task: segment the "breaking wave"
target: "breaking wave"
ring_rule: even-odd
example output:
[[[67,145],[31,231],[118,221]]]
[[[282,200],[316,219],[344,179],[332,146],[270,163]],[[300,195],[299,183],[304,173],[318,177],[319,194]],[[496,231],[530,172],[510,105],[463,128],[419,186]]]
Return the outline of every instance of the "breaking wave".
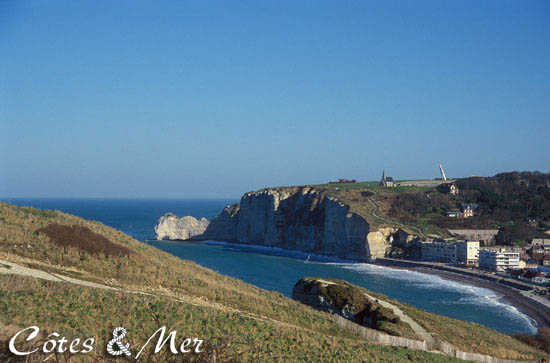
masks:
[[[413,288],[435,292],[447,291],[462,295],[463,296],[455,300],[445,299],[441,299],[436,302],[442,304],[460,306],[470,306],[474,305],[490,309],[494,312],[506,319],[511,319],[519,324],[526,325],[532,334],[537,333],[537,325],[536,321],[520,311],[515,307],[504,300],[501,295],[494,291],[487,288],[479,287],[464,283],[445,279],[437,275],[425,274],[420,272],[362,263],[328,263],[360,274],[369,275],[382,275],[386,278],[395,279],[405,283]]]
[[[395,288],[401,287],[405,292],[414,292],[409,303],[430,311],[434,311],[434,305],[444,305],[450,310],[460,313],[454,314],[446,312],[440,312],[444,315],[452,315],[464,320],[479,321],[479,315],[489,311],[493,319],[505,319],[509,326],[522,326],[523,330],[535,335],[537,331],[537,323],[532,319],[502,298],[500,294],[487,288],[479,287],[466,283],[446,279],[437,275],[428,274],[404,269],[400,269],[349,260],[340,259],[335,257],[273,247],[212,241],[206,241],[205,244],[221,246],[225,250],[256,253],[273,256],[302,260],[306,263],[303,269],[304,273],[310,268],[317,266],[315,274],[322,274],[325,265],[330,270],[348,271],[350,280],[374,291],[384,290],[373,286],[367,286],[374,281],[373,277],[377,277],[380,283],[379,287],[393,285],[388,280],[395,280]],[[469,319],[466,314],[472,314]],[[394,294],[387,291],[390,296]],[[341,277],[339,276],[330,276],[326,277]]]

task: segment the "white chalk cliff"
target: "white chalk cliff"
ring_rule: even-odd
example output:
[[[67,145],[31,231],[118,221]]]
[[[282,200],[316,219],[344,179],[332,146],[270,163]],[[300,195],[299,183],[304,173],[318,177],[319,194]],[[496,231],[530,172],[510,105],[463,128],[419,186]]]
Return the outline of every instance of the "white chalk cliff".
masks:
[[[157,224],[154,229],[158,240],[161,240],[165,238],[176,240],[186,240],[198,235],[204,234],[210,222],[207,218],[202,218],[199,220],[191,216],[187,216],[179,218],[172,213],[168,213],[159,219]]]
[[[373,257],[384,256],[391,243],[395,230],[370,231],[370,226],[364,218],[354,213],[349,212],[349,206],[336,199],[312,188],[306,187],[293,187],[295,188],[267,189],[246,193],[238,204],[225,208],[218,217],[210,221],[204,218],[199,220],[190,216],[179,218],[169,213],[159,219],[155,231],[158,239],[185,240],[214,240],[245,244],[254,244],[335,256],[343,258],[364,260]]]

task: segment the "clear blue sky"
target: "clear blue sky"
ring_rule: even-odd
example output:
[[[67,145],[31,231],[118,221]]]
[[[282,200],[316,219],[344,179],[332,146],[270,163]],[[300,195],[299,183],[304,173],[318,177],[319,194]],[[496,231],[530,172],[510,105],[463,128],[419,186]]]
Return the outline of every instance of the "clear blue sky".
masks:
[[[333,176],[369,180],[379,179],[383,168],[396,179],[437,177],[439,161],[444,163],[448,176],[488,175],[511,170],[550,170],[550,1],[245,1],[0,1],[0,197],[239,197],[243,192],[261,187],[326,182]]]

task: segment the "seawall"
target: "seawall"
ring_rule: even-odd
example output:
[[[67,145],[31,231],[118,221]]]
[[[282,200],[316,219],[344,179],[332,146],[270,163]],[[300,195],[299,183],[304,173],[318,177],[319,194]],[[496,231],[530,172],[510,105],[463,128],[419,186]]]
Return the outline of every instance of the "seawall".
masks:
[[[531,290],[535,287],[524,282],[502,277],[495,275],[490,275],[484,274],[478,271],[473,271],[458,267],[450,266],[436,263],[419,261],[403,260],[387,258],[376,258],[373,262],[376,264],[391,267],[401,267],[405,268],[420,267],[450,272],[472,277],[478,278],[509,286],[519,290],[527,291]]]

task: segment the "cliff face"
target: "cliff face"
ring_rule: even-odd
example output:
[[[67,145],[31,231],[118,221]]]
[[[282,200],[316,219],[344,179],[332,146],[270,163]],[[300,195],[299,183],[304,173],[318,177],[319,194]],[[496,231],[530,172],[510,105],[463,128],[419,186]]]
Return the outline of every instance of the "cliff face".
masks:
[[[355,214],[349,212],[349,207],[310,188],[295,188],[280,190],[265,190],[245,194],[241,200],[236,231],[236,241],[240,243],[258,244],[289,249],[328,254],[346,258],[364,258],[370,254],[366,239],[369,227],[365,220]]]
[[[349,212],[349,206],[322,192],[308,187],[294,187],[296,188],[268,189],[246,193],[238,204],[224,209],[219,216],[209,222],[204,219],[198,220],[192,217],[177,218],[171,214],[161,217],[156,228],[157,238],[207,240],[218,240],[246,244],[255,244],[334,256],[361,260],[384,255],[396,231],[392,230],[370,231],[369,225],[361,216]]]

